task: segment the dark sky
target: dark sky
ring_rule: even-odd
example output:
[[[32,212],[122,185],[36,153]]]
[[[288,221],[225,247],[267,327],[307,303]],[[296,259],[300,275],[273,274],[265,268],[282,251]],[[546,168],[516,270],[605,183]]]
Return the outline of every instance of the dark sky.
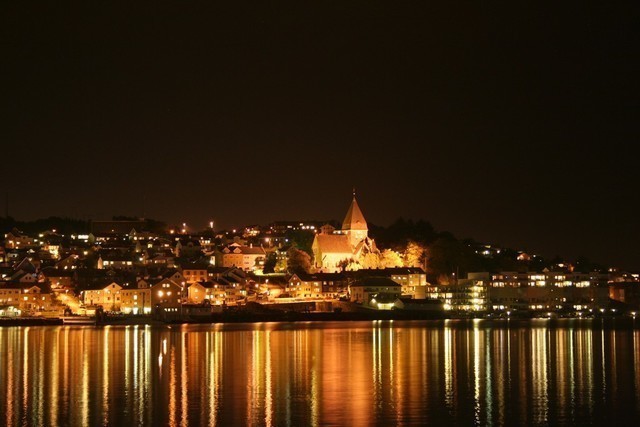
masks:
[[[52,215],[103,218],[116,214],[145,216],[202,227],[213,219],[217,228],[284,219],[343,219],[354,185],[368,221],[386,226],[398,217],[430,220],[437,229],[549,255],[586,256],[623,267],[640,269],[637,156],[630,154],[639,137],[639,39],[632,2],[627,7],[574,1],[565,5],[446,1],[342,1],[304,2],[129,2],[96,1],[70,6],[55,2],[35,7],[17,1],[0,4],[2,191],[10,194],[10,214],[23,220]]]

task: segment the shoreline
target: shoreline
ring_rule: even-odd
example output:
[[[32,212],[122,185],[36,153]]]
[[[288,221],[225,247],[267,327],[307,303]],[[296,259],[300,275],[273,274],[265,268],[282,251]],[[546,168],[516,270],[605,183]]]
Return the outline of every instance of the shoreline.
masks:
[[[526,324],[535,321],[550,321],[555,324],[559,321],[582,320],[600,320],[609,322],[617,320],[635,325],[635,318],[623,315],[611,316],[583,317],[512,317],[508,318],[494,317],[452,316],[446,316],[440,313],[424,312],[405,312],[378,311],[374,312],[313,312],[255,313],[243,312],[215,313],[208,316],[195,316],[187,318],[162,320],[147,316],[138,316],[109,318],[99,321],[94,318],[81,322],[67,322],[62,318],[32,318],[22,317],[0,319],[0,327],[23,326],[92,326],[165,325],[198,324],[226,324],[274,322],[278,323],[301,322],[345,322],[368,321],[444,321],[448,320],[461,321],[488,321],[494,324]]]

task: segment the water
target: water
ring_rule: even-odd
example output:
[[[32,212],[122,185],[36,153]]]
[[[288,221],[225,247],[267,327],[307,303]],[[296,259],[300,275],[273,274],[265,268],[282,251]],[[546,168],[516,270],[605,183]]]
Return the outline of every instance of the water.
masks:
[[[536,320],[518,323],[492,321],[273,323],[228,325],[138,326],[0,327],[0,424],[46,426],[69,425],[254,425],[294,426],[333,425],[603,425],[640,424],[640,351],[640,331],[628,323],[621,326],[619,320],[607,325],[598,320]]]

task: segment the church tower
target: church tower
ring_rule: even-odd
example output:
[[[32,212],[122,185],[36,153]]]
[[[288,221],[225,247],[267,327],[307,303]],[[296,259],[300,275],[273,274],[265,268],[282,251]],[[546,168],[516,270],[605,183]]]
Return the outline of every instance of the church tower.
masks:
[[[355,248],[358,244],[368,237],[368,229],[367,224],[356,200],[355,191],[354,189],[353,195],[353,199],[342,225],[342,234],[347,235],[351,246]]]

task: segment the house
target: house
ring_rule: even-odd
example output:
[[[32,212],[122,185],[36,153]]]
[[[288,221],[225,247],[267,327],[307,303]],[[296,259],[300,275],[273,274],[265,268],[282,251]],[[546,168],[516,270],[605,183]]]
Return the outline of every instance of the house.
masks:
[[[171,255],[164,254],[156,254],[146,261],[146,264],[150,264],[156,266],[164,266],[168,268],[172,268],[175,267],[175,258]]]
[[[207,263],[185,263],[180,266],[180,270],[184,278],[187,283],[194,283],[207,280],[208,276],[208,267],[211,265]]]
[[[296,273],[289,279],[286,291],[291,297],[298,298],[337,298],[346,292],[347,288],[347,284],[342,274],[338,273],[318,273],[312,274]]]
[[[6,249],[21,249],[36,246],[36,242],[34,238],[29,237],[14,227],[10,232],[5,235],[4,245]]]
[[[225,294],[225,302],[232,305],[237,303],[243,300],[247,297],[246,282],[243,281],[232,275],[228,275],[226,276],[222,276],[218,281],[224,286]]]
[[[0,306],[6,305],[9,306],[15,306],[19,305],[22,292],[22,286],[18,285],[14,283],[8,283],[0,286]]]
[[[11,276],[10,280],[16,282],[23,284],[37,283],[38,281],[38,275],[34,273],[29,273],[21,270],[16,272],[13,276]]]
[[[52,289],[72,289],[73,272],[68,270],[63,270],[53,267],[47,267],[41,270],[41,272],[47,281],[48,281]]]
[[[97,269],[109,269],[124,270],[133,271],[135,262],[133,258],[129,255],[110,255],[104,257],[100,256],[97,262]]]
[[[211,304],[218,305],[224,304],[226,300],[226,284],[216,281],[204,281],[191,284],[188,289],[188,301],[198,304],[208,300]]]
[[[424,299],[426,296],[426,288],[427,282],[426,277],[426,273],[422,268],[416,267],[397,267],[393,268],[387,268],[383,270],[387,273],[392,280],[401,285],[402,289],[402,294],[417,299]]]
[[[81,292],[83,301],[86,306],[102,306],[105,311],[120,311],[121,301],[121,294],[122,286],[113,281],[108,280],[101,283],[99,282],[90,284]]]
[[[51,290],[44,284],[34,285],[20,286],[21,294],[19,298],[20,303],[18,306],[23,313],[33,313],[37,312],[48,311],[52,309],[54,305],[51,295]]]
[[[166,271],[161,275],[162,280],[163,279],[167,279],[171,280],[175,282],[182,287],[186,286],[186,282],[182,274],[179,270],[173,269],[171,269]]]
[[[63,258],[55,264],[56,268],[64,270],[73,270],[76,268],[79,257],[77,254],[72,254],[68,256]]]
[[[361,269],[347,274],[357,279],[361,279],[367,277],[386,277],[401,285],[402,289],[402,295],[418,299],[424,299],[426,296],[426,272],[422,269],[418,267],[393,267],[395,268],[373,269]]]
[[[151,285],[147,280],[138,280],[135,284],[126,286],[123,287],[121,291],[121,301],[120,310],[126,314],[150,314],[152,310]]]
[[[178,257],[191,258],[199,255],[203,252],[199,240],[192,240],[178,240],[175,246],[174,251],[175,256]]]
[[[155,308],[174,308],[179,307],[182,301],[182,285],[178,283],[170,278],[163,278],[151,285],[151,305]]]
[[[365,307],[376,309],[390,309],[394,307],[394,303],[401,295],[401,285],[386,277],[369,277],[352,283],[349,288],[350,292],[350,301],[361,304]]]
[[[245,271],[249,271],[262,270],[266,256],[265,250],[260,246],[245,246],[234,243],[216,252],[216,266],[227,267],[237,267]]]

